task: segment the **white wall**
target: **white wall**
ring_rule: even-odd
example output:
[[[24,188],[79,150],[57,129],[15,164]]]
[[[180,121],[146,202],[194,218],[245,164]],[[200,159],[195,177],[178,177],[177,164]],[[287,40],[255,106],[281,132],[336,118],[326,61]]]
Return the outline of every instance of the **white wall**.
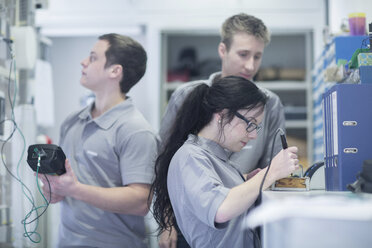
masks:
[[[55,92],[55,113],[56,123],[55,127],[51,129],[50,135],[54,143],[58,143],[59,139],[59,128],[64,119],[73,111],[81,109],[81,101],[84,96],[89,95],[90,91],[89,91],[80,85],[80,80],[82,67],[79,63],[88,56],[94,44],[97,40],[98,33],[96,36],[53,37],[52,40],[53,44],[50,49],[51,59],[51,63],[53,66],[53,80]],[[145,86],[144,79],[142,79],[130,92],[129,96],[133,96],[135,103],[142,112],[146,112],[146,101],[141,101]],[[145,46],[144,36],[141,35],[131,36]]]
[[[343,19],[348,18],[348,14],[356,12],[364,12],[366,15],[366,24],[371,23],[372,21],[372,1],[368,0],[355,0],[351,1],[347,0],[329,0],[329,6],[330,16],[329,14],[330,21],[329,25],[330,27],[331,33],[335,34],[340,33],[340,26]],[[368,31],[368,24],[367,29]]]
[[[314,50],[316,55],[321,53],[322,45],[322,29],[325,22],[324,0],[305,1],[287,0],[278,1],[274,0],[263,0],[259,1],[247,0],[232,0],[228,1],[222,0],[182,0],[177,1],[171,0],[88,0],[66,0],[62,1],[54,0],[49,0],[49,10],[39,10],[36,16],[36,24],[41,27],[44,34],[54,37],[68,36],[95,35],[114,31],[118,32],[145,27],[145,41],[149,59],[147,72],[143,81],[138,104],[148,107],[142,109],[145,116],[157,130],[160,120],[160,47],[160,34],[162,30],[187,29],[206,29],[218,31],[223,21],[229,16],[240,12],[244,12],[255,15],[263,20],[270,29],[299,29],[304,28],[314,30]],[[70,88],[71,92],[76,89]]]
[[[58,144],[59,140],[59,129],[60,125],[67,115],[80,108],[79,100],[81,96],[88,94],[88,91],[81,86],[79,82],[81,71],[80,61],[88,55],[92,46],[96,40],[96,38],[90,37],[80,38],[72,37],[62,37],[60,38],[55,38],[51,39],[53,43],[50,50],[51,63],[53,67],[53,79],[55,94],[55,121],[56,125],[51,134],[50,133],[53,142]]]

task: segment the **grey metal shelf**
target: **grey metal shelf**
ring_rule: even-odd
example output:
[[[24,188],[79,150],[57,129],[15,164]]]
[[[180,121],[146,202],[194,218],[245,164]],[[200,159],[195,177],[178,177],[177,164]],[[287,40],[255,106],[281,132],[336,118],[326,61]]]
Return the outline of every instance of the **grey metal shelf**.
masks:
[[[284,78],[279,78],[279,80],[263,81],[257,81],[257,85],[270,90],[277,94],[281,99],[284,106],[295,107],[302,107],[306,109],[306,113],[298,115],[298,119],[292,112],[285,113],[291,115],[291,118],[286,120],[286,127],[289,134],[297,136],[306,143],[306,157],[308,164],[312,163],[313,142],[312,131],[312,102],[311,69],[313,62],[313,41],[312,30],[308,29],[298,30],[282,30],[272,30],[272,40],[268,47],[266,47],[261,68],[299,68],[305,72],[304,78],[300,79],[288,80]],[[161,53],[162,57],[161,66],[161,104],[161,115],[163,114],[169,98],[172,92],[186,82],[177,81],[177,78],[171,82],[167,82],[169,70],[174,67],[181,50],[185,47],[194,47],[201,59],[211,58],[219,60],[217,52],[217,46],[220,41],[218,30],[163,30],[162,35]],[[205,79],[208,77],[203,75],[200,79]]]
[[[307,82],[303,81],[291,81],[281,80],[279,81],[272,81],[258,82],[257,85],[273,91],[306,91],[308,87],[308,86]]]

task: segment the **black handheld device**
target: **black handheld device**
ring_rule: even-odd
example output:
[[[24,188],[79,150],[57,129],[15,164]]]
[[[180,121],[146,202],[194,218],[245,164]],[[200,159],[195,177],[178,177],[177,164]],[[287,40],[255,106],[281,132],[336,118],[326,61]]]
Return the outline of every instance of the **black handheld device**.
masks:
[[[40,156],[40,166],[37,173],[48,174],[54,174],[61,175],[65,173],[66,171],[65,167],[65,163],[66,157],[61,147],[53,144],[35,144],[29,146],[28,151],[27,162],[32,169],[36,172],[38,166],[39,158]]]

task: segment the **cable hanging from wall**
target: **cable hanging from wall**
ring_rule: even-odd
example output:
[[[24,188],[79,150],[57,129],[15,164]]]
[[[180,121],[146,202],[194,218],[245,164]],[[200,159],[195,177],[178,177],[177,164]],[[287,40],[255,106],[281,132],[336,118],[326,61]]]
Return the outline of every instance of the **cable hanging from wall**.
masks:
[[[49,205],[51,198],[51,192],[48,201],[40,188],[38,177],[39,175],[38,170],[36,173],[36,184],[38,192],[40,193],[44,201],[44,204],[40,206],[36,206],[34,197],[29,187],[25,184],[20,175],[20,166],[25,154],[26,146],[26,140],[15,119],[14,109],[16,101],[17,91],[16,66],[16,62],[12,46],[13,40],[6,38],[2,38],[2,41],[6,43],[10,54],[9,76],[8,77],[7,91],[11,113],[10,114],[10,118],[5,118],[0,121],[0,125],[5,125],[5,123],[10,122],[11,126],[11,130],[7,137],[0,138],[2,142],[1,149],[1,161],[9,175],[21,185],[23,195],[24,195],[31,205],[31,208],[24,218],[21,222],[23,226],[24,232],[23,236],[28,238],[33,243],[41,243],[41,237],[37,230],[39,222],[39,218],[45,213]],[[16,166],[16,176],[11,170],[6,162],[5,149],[6,145],[10,142],[16,132],[18,132],[22,140],[23,148]],[[50,185],[46,176],[44,175],[48,183],[49,191],[50,193]],[[29,226],[34,223],[33,227]],[[13,76],[14,80],[11,80]]]

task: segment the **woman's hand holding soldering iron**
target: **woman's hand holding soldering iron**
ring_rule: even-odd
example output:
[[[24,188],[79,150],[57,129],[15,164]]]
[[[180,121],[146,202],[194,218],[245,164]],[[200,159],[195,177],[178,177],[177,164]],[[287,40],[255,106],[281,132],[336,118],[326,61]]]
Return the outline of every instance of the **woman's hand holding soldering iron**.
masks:
[[[47,180],[44,176],[39,178],[43,183],[44,184],[42,188],[44,195],[49,196],[51,193],[51,202],[49,203],[56,203],[64,199],[65,196],[71,196],[73,193],[75,188],[79,182],[78,181],[74,173],[68,160],[67,158],[65,162],[66,173],[63,174],[58,176],[59,175],[45,175],[48,179]],[[49,181],[50,189],[48,185],[48,184],[48,180]]]
[[[281,150],[273,159],[271,165],[271,167],[269,171],[268,176],[271,180],[267,180],[272,183],[279,179],[286,177],[292,173],[299,168],[299,162],[297,154],[298,150],[298,148],[293,146],[294,147],[289,147],[286,149]]]

